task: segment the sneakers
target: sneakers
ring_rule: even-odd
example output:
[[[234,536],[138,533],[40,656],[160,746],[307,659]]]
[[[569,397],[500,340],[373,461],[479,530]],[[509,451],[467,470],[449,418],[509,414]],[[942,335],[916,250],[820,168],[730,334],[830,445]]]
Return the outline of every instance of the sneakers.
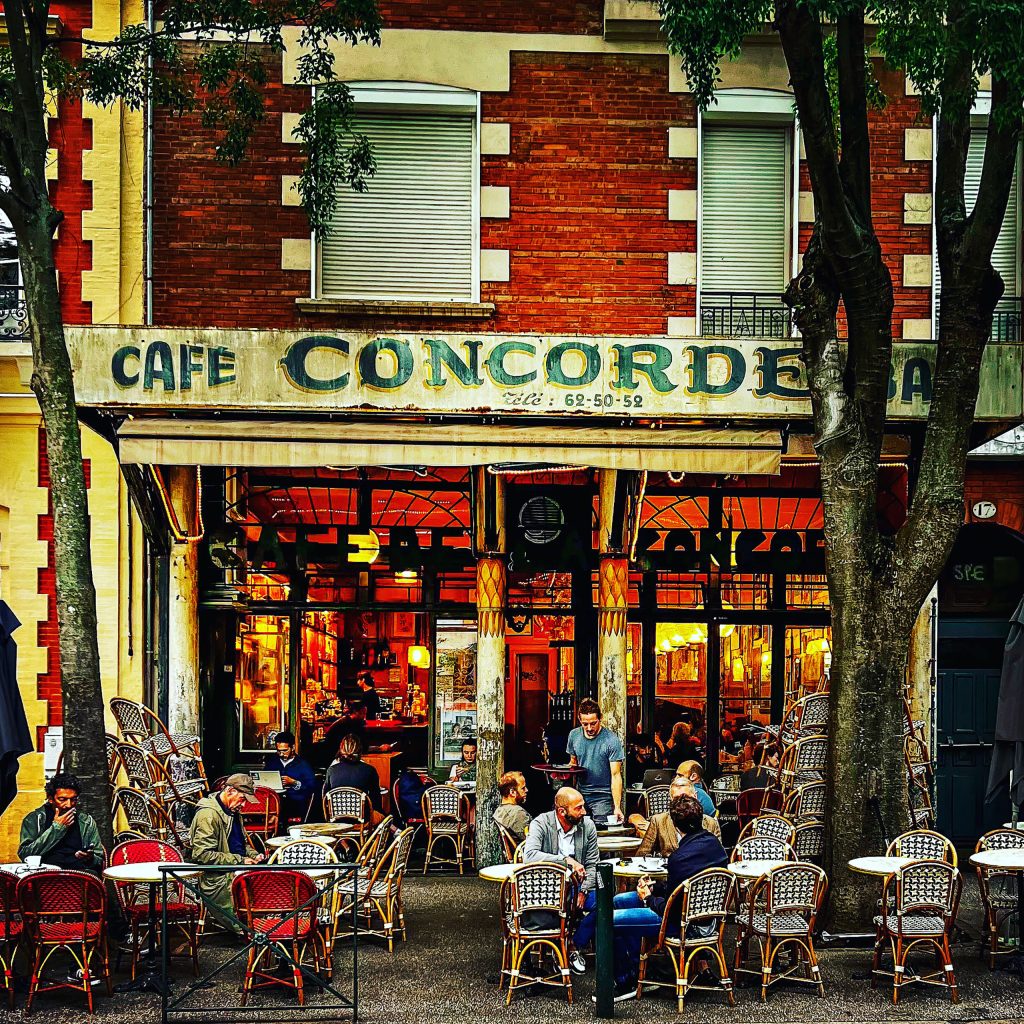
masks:
[[[573,950],[569,956],[569,967],[575,974],[580,975],[585,974],[586,970],[586,961],[584,956],[579,950]]]
[[[622,983],[616,982],[614,989],[613,999],[614,1003],[619,1003],[635,999],[636,995],[637,984],[636,979],[628,982]],[[590,1000],[594,1003],[597,1003],[597,995],[593,995]]]

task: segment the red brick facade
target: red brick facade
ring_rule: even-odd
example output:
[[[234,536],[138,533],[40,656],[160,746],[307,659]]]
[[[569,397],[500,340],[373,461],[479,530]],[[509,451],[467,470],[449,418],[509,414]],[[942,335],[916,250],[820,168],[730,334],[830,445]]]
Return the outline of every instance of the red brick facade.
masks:
[[[965,487],[965,523],[987,522],[1000,524],[1024,537],[1024,474],[1020,460],[1012,461],[993,461],[977,459],[969,462]],[[980,501],[990,502],[996,506],[995,516],[987,520],[980,520],[972,513],[973,506]]]

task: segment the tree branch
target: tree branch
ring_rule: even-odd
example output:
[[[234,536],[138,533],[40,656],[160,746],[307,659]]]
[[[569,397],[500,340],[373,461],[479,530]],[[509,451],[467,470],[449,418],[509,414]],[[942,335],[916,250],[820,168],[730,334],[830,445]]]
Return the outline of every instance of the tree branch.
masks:
[[[872,223],[871,202],[870,142],[868,128],[868,107],[865,74],[865,57],[864,10],[862,4],[857,10],[840,16],[837,25],[837,59],[841,148],[839,170],[847,195],[855,205],[857,213],[864,225],[870,228]]]

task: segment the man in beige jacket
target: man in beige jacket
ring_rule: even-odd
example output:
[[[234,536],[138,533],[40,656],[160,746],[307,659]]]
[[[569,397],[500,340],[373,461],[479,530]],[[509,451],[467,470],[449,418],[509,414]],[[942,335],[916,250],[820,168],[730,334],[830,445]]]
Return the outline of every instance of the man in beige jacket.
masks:
[[[633,856],[657,856],[668,857],[678,848],[679,840],[678,833],[669,812],[654,814],[649,821],[638,814],[630,816],[630,824],[634,825],[638,834],[642,836],[642,843]],[[696,796],[695,788],[685,777],[676,775],[670,786],[669,796],[670,802],[679,795]],[[703,828],[721,841],[721,830],[717,820],[705,814],[703,818]]]
[[[201,865],[223,865],[256,864],[263,858],[251,844],[245,832],[239,812],[246,803],[258,803],[250,776],[244,773],[237,773],[228,777],[221,791],[204,798],[199,803],[191,827],[192,861]],[[225,913],[232,913],[231,885],[236,873],[219,873],[205,873],[201,876],[199,884],[201,890],[217,909]],[[234,926],[225,917],[218,915],[221,923],[233,930]]]

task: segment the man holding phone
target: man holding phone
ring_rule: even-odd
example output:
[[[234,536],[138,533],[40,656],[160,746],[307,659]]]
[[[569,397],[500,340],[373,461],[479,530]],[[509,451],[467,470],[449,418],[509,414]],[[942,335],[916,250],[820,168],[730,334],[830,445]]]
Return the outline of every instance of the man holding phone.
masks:
[[[31,858],[38,858],[46,865],[67,869],[87,871],[99,875],[103,865],[103,852],[97,826],[93,818],[77,807],[81,787],[77,778],[69,773],[57,773],[45,786],[47,800],[45,804],[28,814],[23,820],[20,833],[19,857],[26,862]]]

